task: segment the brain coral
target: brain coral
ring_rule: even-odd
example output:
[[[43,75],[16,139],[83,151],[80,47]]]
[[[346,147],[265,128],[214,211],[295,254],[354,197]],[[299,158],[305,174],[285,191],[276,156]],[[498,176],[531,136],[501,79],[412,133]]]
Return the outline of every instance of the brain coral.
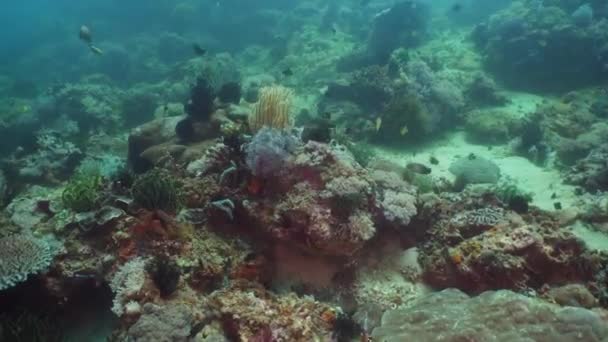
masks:
[[[0,239],[0,290],[6,289],[26,280],[28,276],[42,271],[49,267],[54,255],[52,248],[46,241],[26,235],[14,235]]]

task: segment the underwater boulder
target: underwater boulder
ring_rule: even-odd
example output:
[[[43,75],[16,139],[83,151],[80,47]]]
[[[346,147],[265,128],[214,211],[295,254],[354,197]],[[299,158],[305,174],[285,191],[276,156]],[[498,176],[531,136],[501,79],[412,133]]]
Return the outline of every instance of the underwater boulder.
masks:
[[[468,340],[475,341],[524,341],[528,340],[567,341],[583,340],[588,341],[601,341],[608,338],[608,322],[605,311],[596,311],[553,304],[535,296],[529,296],[508,290],[490,291],[477,296],[470,296],[456,289],[446,289],[414,300],[405,307],[387,311],[383,316],[381,326],[373,329],[372,338],[379,341],[435,341],[439,335],[446,341]]]
[[[339,61],[338,66],[338,70],[343,71],[348,71],[371,65],[385,65],[389,60],[392,52],[396,49],[401,47],[410,48],[416,47],[423,42],[426,36],[430,17],[430,8],[425,2],[405,0],[398,3],[376,14],[373,20],[372,29],[364,49],[346,57]]]
[[[465,186],[468,184],[478,184],[489,183],[493,184],[497,183],[500,177],[500,168],[492,161],[476,155],[472,154],[461,158],[452,163],[449,167],[449,171],[456,176],[457,182]]]
[[[166,117],[157,119],[142,125],[132,130],[128,139],[128,161],[130,165],[136,173],[144,172],[154,166],[148,161],[140,156],[141,154],[150,147],[162,144],[176,139],[175,127],[183,117]]]
[[[608,24],[601,20],[590,19],[589,7],[583,5],[574,17],[566,6],[568,2],[560,2],[554,5],[543,5],[529,9],[516,2],[478,25],[473,32],[472,38],[483,55],[485,67],[502,82],[508,86],[525,90],[558,92],[571,90],[600,83],[608,79],[608,71],[605,67],[608,60],[608,51],[605,47],[608,42],[607,28]]]

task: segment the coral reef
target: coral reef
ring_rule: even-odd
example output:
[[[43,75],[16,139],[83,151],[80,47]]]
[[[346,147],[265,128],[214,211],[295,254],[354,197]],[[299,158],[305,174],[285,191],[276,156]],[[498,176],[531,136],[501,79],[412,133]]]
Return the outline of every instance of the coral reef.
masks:
[[[0,291],[14,286],[26,280],[29,276],[46,270],[50,265],[57,251],[46,241],[32,236],[24,235],[13,235],[0,239],[0,250],[2,263],[0,265]]]
[[[309,298],[299,298],[293,294],[286,296],[277,296],[261,287],[248,285],[243,283],[239,283],[211,294],[209,306],[220,316],[224,326],[230,330],[226,335],[239,340],[262,340],[275,339],[279,341],[304,341],[327,340],[331,337],[337,309]]]
[[[555,90],[562,91],[595,84],[606,79],[607,75],[604,66],[608,57],[606,47],[605,21],[598,18],[589,19],[589,5],[585,4],[578,9],[567,8],[568,2],[555,2],[533,6],[532,1],[515,1],[510,6],[476,26],[473,35],[473,39],[484,55],[487,67],[503,81],[510,85],[525,89]]]
[[[281,169],[290,155],[300,143],[299,139],[291,133],[268,127],[264,127],[256,133],[251,142],[246,145],[245,149],[247,165],[255,176],[263,178],[267,178]]]
[[[141,317],[129,329],[127,335],[131,338],[137,341],[141,341],[184,342],[188,341],[191,333],[193,322],[193,314],[186,305],[178,305],[160,306],[150,303],[143,305]]]

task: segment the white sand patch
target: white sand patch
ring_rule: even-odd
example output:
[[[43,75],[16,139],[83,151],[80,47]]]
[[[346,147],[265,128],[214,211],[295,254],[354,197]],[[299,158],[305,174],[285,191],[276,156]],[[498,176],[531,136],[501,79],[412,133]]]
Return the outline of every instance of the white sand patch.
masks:
[[[604,233],[593,230],[583,223],[577,222],[571,226],[572,231],[576,236],[584,241],[589,249],[594,250],[608,251],[608,236]]]
[[[447,170],[452,162],[471,153],[494,161],[500,168],[502,177],[507,176],[515,181],[522,190],[534,193],[533,205],[545,210],[554,210],[554,203],[559,201],[564,209],[574,204],[576,199],[573,186],[564,184],[558,171],[549,167],[542,167],[534,164],[526,158],[512,155],[506,146],[495,146],[477,145],[466,141],[464,132],[457,132],[444,139],[415,152],[404,150],[400,151],[377,148],[376,151],[378,156],[389,159],[403,166],[410,162],[422,163],[432,168],[432,175],[437,178],[444,177],[453,181],[454,176]],[[439,165],[430,165],[429,160],[432,155],[439,161]],[[556,198],[552,199],[554,193]]]

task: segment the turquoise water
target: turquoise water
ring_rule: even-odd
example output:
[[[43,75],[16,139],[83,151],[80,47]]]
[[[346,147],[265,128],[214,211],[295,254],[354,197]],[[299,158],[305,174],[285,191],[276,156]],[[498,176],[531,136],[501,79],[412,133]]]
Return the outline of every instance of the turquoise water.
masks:
[[[30,1],[3,4],[0,18],[0,341],[521,341],[602,341],[608,337],[608,163],[608,5],[599,0],[218,0]]]

